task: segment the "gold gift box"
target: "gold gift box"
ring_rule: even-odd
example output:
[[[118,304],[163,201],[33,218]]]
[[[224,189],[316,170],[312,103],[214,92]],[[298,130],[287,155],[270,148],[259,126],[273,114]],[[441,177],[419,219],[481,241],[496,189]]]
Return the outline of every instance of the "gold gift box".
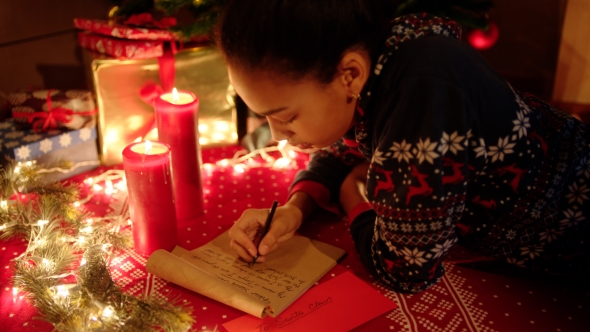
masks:
[[[122,151],[127,145],[144,137],[148,139],[157,139],[157,130],[150,130],[154,124],[154,108],[140,98],[139,90],[146,82],[153,81],[159,84],[158,67],[157,59],[139,60],[119,60],[87,50],[82,50],[84,64],[87,71],[87,78],[92,81],[97,100],[98,112],[98,125],[99,151],[102,163],[108,166],[122,163]],[[201,147],[236,144],[238,140],[236,123],[237,119],[233,89],[230,84],[225,64],[221,55],[214,47],[199,47],[182,50],[175,55],[175,80],[174,85],[177,89],[191,91],[198,96],[200,103],[198,114],[200,141]]]

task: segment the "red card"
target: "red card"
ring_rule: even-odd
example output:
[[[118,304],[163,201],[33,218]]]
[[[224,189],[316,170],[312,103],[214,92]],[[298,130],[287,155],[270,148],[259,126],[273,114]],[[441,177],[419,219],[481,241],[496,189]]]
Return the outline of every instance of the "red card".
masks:
[[[347,331],[395,308],[396,304],[350,272],[346,272],[326,282],[311,288],[278,316],[274,318],[268,316],[262,319],[250,315],[246,315],[222,325],[230,332],[275,331],[287,332],[292,331],[296,332],[303,331]]]

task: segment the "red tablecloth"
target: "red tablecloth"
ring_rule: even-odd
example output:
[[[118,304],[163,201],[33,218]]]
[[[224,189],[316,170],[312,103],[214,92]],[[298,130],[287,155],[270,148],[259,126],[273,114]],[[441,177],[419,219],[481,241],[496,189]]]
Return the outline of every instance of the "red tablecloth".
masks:
[[[367,275],[355,252],[346,220],[331,215],[317,215],[300,230],[303,235],[346,249],[349,255],[322,279],[320,283],[349,270],[373,286],[385,296],[398,304],[398,308],[359,327],[354,331],[586,331],[590,329],[590,295],[588,289],[574,284],[544,281],[513,274],[513,270],[492,273],[483,271],[496,265],[480,262],[476,270],[463,264],[467,261],[477,260],[478,256],[457,246],[452,251],[446,264],[447,272],[441,282],[423,293],[412,295],[396,294]],[[204,183],[206,214],[194,222],[179,227],[180,245],[191,250],[209,241],[230,227],[246,208],[268,208],[274,198],[284,204],[288,187],[298,170],[305,166],[307,156],[299,156],[297,167],[287,170],[275,170],[268,168],[252,168],[243,173],[234,173],[232,168],[215,167],[211,172],[203,173]],[[146,258],[137,254],[131,249],[117,254],[111,263],[112,278],[126,293],[138,296],[150,294],[168,299],[179,297],[182,301],[191,305],[196,322],[194,329],[198,331],[213,331],[216,325],[219,331],[225,331],[221,324],[242,316],[242,312],[156,278],[145,271]],[[24,239],[0,243],[0,331],[52,331],[52,325],[36,319],[37,314],[20,293],[14,298],[10,281],[10,260],[23,252],[25,247]],[[209,163],[234,156],[237,146],[203,150],[203,163]],[[87,208],[99,216],[116,212],[116,206],[103,197],[97,196],[87,204]],[[81,183],[86,177],[99,174],[106,169],[102,168],[72,179]]]

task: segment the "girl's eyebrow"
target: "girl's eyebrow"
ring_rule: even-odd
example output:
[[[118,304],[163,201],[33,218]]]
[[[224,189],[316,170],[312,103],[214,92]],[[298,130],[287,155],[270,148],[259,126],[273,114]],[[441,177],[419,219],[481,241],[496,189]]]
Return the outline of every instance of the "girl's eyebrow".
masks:
[[[278,113],[287,109],[287,107],[279,107],[281,108],[274,109],[266,112],[260,113],[258,113],[259,115],[264,116],[269,116]]]

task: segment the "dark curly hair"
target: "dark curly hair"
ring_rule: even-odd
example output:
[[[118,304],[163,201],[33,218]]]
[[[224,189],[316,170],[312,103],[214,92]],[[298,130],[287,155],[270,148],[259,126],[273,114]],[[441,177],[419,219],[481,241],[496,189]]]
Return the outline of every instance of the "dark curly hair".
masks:
[[[237,65],[247,70],[264,70],[296,80],[312,74],[321,83],[329,83],[335,76],[340,59],[347,50],[358,48],[366,49],[374,60],[384,43],[386,22],[393,16],[393,7],[390,0],[227,0],[215,30],[216,43],[229,64]]]

